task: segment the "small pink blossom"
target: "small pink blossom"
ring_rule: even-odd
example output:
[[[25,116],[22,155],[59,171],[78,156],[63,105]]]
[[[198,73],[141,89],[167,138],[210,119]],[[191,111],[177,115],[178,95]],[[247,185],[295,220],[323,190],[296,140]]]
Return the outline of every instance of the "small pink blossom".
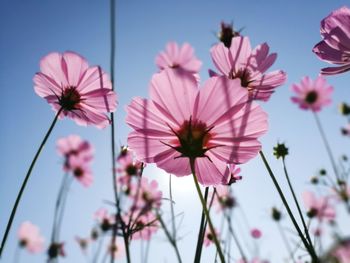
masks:
[[[312,112],[317,112],[321,110],[325,106],[329,105],[331,102],[331,96],[333,91],[333,87],[327,83],[325,79],[321,75],[314,80],[314,81],[308,77],[304,77],[299,84],[292,84],[292,91],[294,91],[296,96],[292,97],[291,99],[294,103],[298,104],[301,109],[310,110],[314,111]]]
[[[28,221],[24,221],[20,226],[17,235],[19,240],[19,244],[20,246],[25,248],[31,253],[38,253],[44,250],[44,239],[40,233],[40,232],[39,228]]]
[[[124,244],[124,243],[118,240],[117,239],[114,245],[110,243],[108,246],[108,252],[112,257],[113,255],[114,259],[119,259],[124,256],[125,251]]]
[[[195,74],[199,72],[202,62],[196,58],[194,54],[194,50],[190,44],[184,43],[180,49],[178,44],[174,42],[169,42],[166,46],[166,50],[159,53],[159,54],[156,58],[156,64],[161,71],[167,68],[179,68],[185,71]]]
[[[94,125],[99,128],[103,128],[109,125],[110,121],[106,114],[115,110],[117,104],[116,99],[116,94],[112,90],[112,86],[107,74],[102,71],[98,66],[89,67],[88,62],[81,56],[73,52],[65,52],[62,54],[53,52],[42,58],[40,62],[40,72],[35,75],[33,80],[35,92],[41,97],[46,99],[48,103],[52,105],[53,110],[57,112],[62,109],[59,118],[61,119],[66,116],[72,119],[79,125]]]
[[[69,160],[70,165],[70,169],[74,178],[78,180],[84,187],[90,187],[93,181],[93,178],[90,166],[86,161],[81,158],[76,156],[72,156]]]
[[[202,185],[214,185],[227,183],[230,174],[227,165],[229,163],[244,163],[256,156],[261,147],[258,138],[267,131],[267,114],[254,102],[247,104],[248,98],[247,92],[240,86],[239,81],[233,81],[223,77],[212,77],[205,83],[203,88],[199,89],[196,81],[192,74],[186,73],[180,73],[174,70],[164,70],[152,77],[150,91],[151,100],[135,98],[127,108],[126,122],[135,130],[128,135],[128,144],[135,152],[139,160],[148,163],[155,163],[167,172],[179,176],[189,175],[191,171],[188,159],[194,159],[197,178]]]
[[[321,69],[321,74],[326,75],[333,75],[343,73],[350,70],[350,30],[349,26],[350,22],[350,8],[344,6],[334,11],[321,21],[321,35],[323,38],[323,40],[314,46],[313,51],[320,59],[329,63],[337,65],[336,67],[329,67]]]
[[[346,136],[350,137],[350,124],[347,124],[345,127],[341,128],[341,133],[345,136]]]
[[[157,232],[159,228],[159,224],[157,222],[157,217],[152,213],[150,212],[146,214],[141,216],[138,216],[134,214],[135,219],[131,221],[132,226],[133,224],[133,229],[134,233],[132,235],[132,239],[137,240],[141,239],[144,240],[149,241],[153,235]]]
[[[227,209],[231,209],[236,206],[237,202],[235,198],[230,190],[230,187],[226,185],[218,185],[220,186],[216,186],[215,189],[216,193],[213,202],[213,207],[216,207],[216,212],[219,212]],[[208,199],[211,200],[211,198]]]
[[[119,175],[118,180],[122,185],[129,184],[131,181],[131,177],[137,177],[141,176],[141,174],[143,166],[142,162],[139,161],[134,158],[134,154],[130,149],[126,148],[122,149],[121,153],[117,159],[117,164],[118,166],[117,171]]]
[[[109,213],[107,209],[103,208],[100,208],[100,209],[96,211],[94,215],[94,219],[98,222],[102,231],[108,231],[115,223],[115,216]]]
[[[214,237],[211,231],[210,232],[210,228],[207,227],[204,235],[203,245],[206,247],[211,246],[209,245],[214,244]],[[214,228],[215,234],[218,238],[219,236],[219,234],[217,230],[215,229]]]
[[[237,181],[242,180],[242,176],[240,175],[241,169],[237,166],[234,164],[229,164],[229,169],[230,175],[228,179],[227,185],[230,185],[237,182]]]
[[[228,48],[222,43],[217,44],[211,48],[211,53],[212,59],[217,69],[225,76],[230,79],[239,79],[242,87],[246,88],[248,90],[250,98],[254,100],[260,100],[267,101],[278,86],[280,86],[286,82],[286,73],[281,70],[265,73],[273,64],[277,57],[276,53],[269,54],[269,46],[265,43],[258,45],[255,49],[251,49],[250,41],[248,37],[237,36],[232,39],[230,48]],[[211,72],[211,76],[215,73]]]
[[[332,254],[332,255],[336,257],[339,262],[340,263],[350,263],[350,241],[343,241],[335,250]]]
[[[58,139],[56,145],[58,153],[65,158],[64,168],[65,172],[70,170],[70,158],[73,156],[79,156],[80,160],[85,162],[89,162],[92,161],[93,157],[94,150],[92,146],[88,141],[81,139],[81,137],[77,135],[69,135],[69,136]]]
[[[89,238],[83,238],[76,236],[75,239],[83,253],[86,254],[87,252],[88,247],[91,242],[91,239]]]
[[[257,239],[261,238],[262,234],[262,233],[259,229],[255,228],[253,228],[253,230],[252,228],[250,232],[251,236],[255,239]]]
[[[315,217],[316,217],[321,221],[325,219],[326,220],[331,221],[335,219],[336,215],[336,214],[335,210],[330,201],[330,197],[321,197],[317,198],[312,192],[307,191],[303,193],[303,199],[305,206],[307,210],[307,213],[310,218]]]

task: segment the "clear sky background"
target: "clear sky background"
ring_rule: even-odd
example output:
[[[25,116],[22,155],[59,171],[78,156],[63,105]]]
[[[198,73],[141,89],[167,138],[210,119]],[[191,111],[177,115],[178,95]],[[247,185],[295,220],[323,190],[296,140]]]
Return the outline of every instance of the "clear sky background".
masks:
[[[201,80],[208,79],[207,70],[214,67],[208,50],[216,41],[215,34],[221,21],[233,21],[238,28],[244,28],[243,34],[249,36],[253,46],[266,41],[279,56],[272,69],[284,69],[288,74],[288,82],[278,89],[269,102],[262,105],[269,115],[270,132],[262,138],[264,151],[285,188],[281,164],[272,157],[272,148],[278,141],[287,143],[291,154],[287,160],[292,179],[300,196],[303,190],[309,187],[307,180],[321,168],[330,169],[330,165],[320,137],[311,113],[300,110],[290,102],[290,85],[306,75],[315,78],[321,68],[327,66],[310,51],[320,39],[319,22],[333,10],[350,3],[346,1],[282,1],[278,0],[256,1],[237,1],[163,0],[155,1],[117,0],[116,21],[116,64],[115,75],[119,104],[116,113],[116,133],[118,145],[125,144],[129,129],[125,123],[125,107],[134,96],[148,97],[148,82],[155,71],[154,58],[165,46],[168,41],[189,42],[195,49],[197,57],[203,61]],[[0,236],[2,237],[13,203],[28,167],[54,115],[49,105],[34,93],[32,78],[39,69],[39,60],[50,52],[72,50],[85,56],[91,64],[99,64],[109,73],[109,1],[75,0],[48,1],[0,0],[0,84],[1,93],[0,128],[0,148],[2,153],[0,160]],[[93,167],[95,182],[91,188],[85,190],[79,183],[74,183],[69,194],[62,234],[68,256],[61,262],[85,262],[73,236],[87,236],[93,223],[93,213],[104,204],[104,200],[112,200],[110,141],[110,129],[100,130],[93,127],[84,128],[78,126],[71,120],[65,119],[57,124],[33,172],[18,210],[1,262],[12,262],[16,244],[16,231],[21,222],[29,220],[40,226],[47,240],[50,236],[54,204],[63,173],[60,166],[62,162],[56,153],[55,144],[58,138],[72,134],[78,134],[92,143],[97,151]],[[273,262],[280,263],[286,253],[276,228],[269,218],[272,205],[282,206],[261,161],[258,157],[242,167],[243,180],[237,184],[233,188],[251,226],[259,227],[264,231],[259,254]],[[191,178],[174,178],[175,209],[177,213],[184,212],[184,217],[179,234],[184,238],[178,244],[185,263],[193,261],[200,214],[200,204]],[[319,114],[336,156],[349,152],[350,139],[340,136],[340,128],[346,120],[339,116],[337,106],[342,101],[350,102],[349,93],[350,74],[328,77],[329,81],[335,88],[333,104]],[[149,262],[176,262],[175,255],[160,229],[151,244]],[[168,195],[168,175],[150,165],[145,172],[145,176],[157,179],[164,194]],[[236,230],[247,239],[247,231],[243,222],[241,212],[237,212]],[[140,241],[135,241],[131,248],[133,262],[140,262]],[[29,256],[23,252],[22,262],[45,262],[45,255]],[[213,262],[214,249],[204,250],[204,262]],[[219,217],[214,221],[219,224]],[[235,258],[238,251],[233,251]]]

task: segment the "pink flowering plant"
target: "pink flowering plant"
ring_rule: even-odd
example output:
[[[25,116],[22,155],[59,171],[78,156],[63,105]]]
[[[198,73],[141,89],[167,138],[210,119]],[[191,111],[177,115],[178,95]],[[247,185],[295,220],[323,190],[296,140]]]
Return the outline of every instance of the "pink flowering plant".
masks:
[[[23,262],[39,253],[48,263],[75,260],[73,249],[80,250],[85,262],[136,262],[140,246],[140,262],[161,262],[160,255],[166,252],[166,262],[200,262],[271,263],[275,262],[350,263],[350,234],[348,227],[350,212],[350,164],[346,154],[339,155],[328,128],[336,122],[323,121],[339,95],[337,82],[326,77],[350,71],[350,7],[344,6],[330,12],[321,22],[321,40],[309,53],[335,66],[321,69],[317,77],[291,75],[290,89],[286,88],[287,74],[278,63],[285,63],[283,56],[271,51],[267,41],[252,47],[252,43],[261,39],[245,34],[244,28],[236,29],[232,23],[221,21],[214,45],[208,43],[206,53],[212,64],[196,55],[194,46],[188,43],[167,42],[164,49],[154,54],[154,69],[142,86],[145,96],[135,96],[129,101],[124,100],[124,91],[133,87],[115,83],[115,33],[116,15],[115,0],[111,0],[110,12],[110,67],[109,74],[98,65],[92,67],[82,55],[72,51],[50,52],[39,60],[40,70],[33,76],[34,92],[52,106],[54,118],[32,160],[10,211],[1,241],[0,258],[8,259],[7,247],[19,216],[40,218],[40,222],[48,221],[49,230],[37,226],[26,220],[17,228],[17,247],[13,259],[14,263]],[[23,193],[37,195],[27,184],[35,170],[39,158],[57,123],[64,118],[73,119],[70,135],[59,136],[56,142],[56,165],[51,162],[49,176],[58,176],[61,184],[44,185],[47,196],[29,200]],[[272,120],[275,113],[270,107],[276,102],[285,104],[281,111],[290,106],[300,122],[293,126],[295,134],[301,130],[312,134],[311,141],[280,139],[273,147],[265,136],[270,131],[294,122],[292,116],[285,116],[277,126]],[[339,115],[346,121],[337,127],[341,139],[348,140],[350,133],[350,106],[345,97],[338,107]],[[325,155],[328,159],[319,167],[303,158],[297,145],[301,142],[306,155]],[[258,206],[270,194],[275,195],[271,211]],[[123,104],[125,119],[113,114],[118,105],[116,89]],[[30,214],[23,206],[34,200],[37,211]],[[186,208],[199,213],[188,225]],[[311,113],[315,121],[315,127],[308,123],[306,112]],[[110,151],[97,142],[97,138],[109,142]],[[125,128],[128,133],[117,142],[116,135]],[[41,209],[43,201],[50,202],[51,210]],[[89,228],[79,234],[86,221],[90,222]],[[283,256],[283,260],[275,261],[274,253]],[[90,214],[84,214],[84,207],[91,209]],[[209,76],[203,76],[203,70],[209,69]],[[269,188],[261,182],[271,180]],[[87,125],[99,128],[86,131]],[[181,198],[186,200],[185,206],[181,206]],[[255,175],[250,172],[252,167],[256,168]],[[120,63],[118,68],[129,67]],[[278,100],[287,94],[291,97]],[[79,225],[74,225],[73,220],[78,220]],[[103,178],[110,178],[106,185]],[[71,238],[66,232],[74,232]],[[307,184],[300,186],[301,179]],[[100,131],[108,127],[110,131]]]

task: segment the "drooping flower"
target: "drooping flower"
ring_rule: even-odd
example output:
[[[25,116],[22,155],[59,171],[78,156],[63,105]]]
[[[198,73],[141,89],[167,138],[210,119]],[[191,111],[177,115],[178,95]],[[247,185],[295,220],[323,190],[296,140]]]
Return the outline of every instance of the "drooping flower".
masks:
[[[291,89],[295,92],[295,96],[290,99],[295,103],[298,104],[301,109],[310,110],[317,112],[321,110],[325,106],[329,105],[331,102],[331,96],[333,91],[333,87],[327,83],[325,79],[321,75],[314,80],[314,81],[308,77],[304,77],[299,84],[293,84]]]
[[[17,234],[19,241],[20,248],[21,247],[25,248],[31,253],[37,253],[41,252],[44,248],[44,239],[40,232],[39,228],[35,225],[28,221],[24,221],[20,226]]]
[[[187,72],[195,74],[199,72],[202,62],[196,58],[194,54],[194,50],[190,44],[184,43],[181,47],[175,42],[169,42],[166,46],[165,51],[160,52],[156,58],[155,62],[159,69],[162,70],[169,68],[179,68]]]
[[[89,67],[88,62],[81,56],[73,52],[65,52],[62,54],[54,52],[44,57],[40,62],[40,68],[41,72],[36,73],[33,79],[35,92],[41,97],[45,98],[48,103],[52,105],[53,110],[57,112],[61,109],[60,118],[66,116],[74,120],[77,124],[85,126],[88,125],[94,125],[99,128],[104,128],[111,122],[105,113],[114,111],[117,105],[115,92],[112,90],[112,86],[107,74],[102,71],[98,66]]]
[[[307,214],[310,218],[317,217],[319,221],[327,220],[330,221],[334,220],[336,215],[335,209],[331,203],[330,198],[326,197],[318,197],[318,198],[311,192],[307,191],[303,193],[303,199],[305,206],[307,210]]]
[[[69,171],[71,169],[70,166],[70,158],[74,156],[75,157],[79,156],[78,157],[82,160],[80,161],[89,162],[93,159],[93,155],[94,151],[92,146],[88,141],[84,140],[82,140],[80,136],[76,135],[69,135],[69,136],[58,139],[57,144],[57,150],[59,154],[65,158],[64,167],[65,171]]]
[[[320,29],[323,40],[316,44],[313,51],[320,59],[329,63],[337,65],[336,67],[329,67],[321,69],[321,74],[326,75],[333,75],[346,72],[350,70],[350,30],[349,26],[350,22],[350,8],[344,6],[334,11],[321,21],[321,29]]]
[[[153,76],[150,89],[150,100],[135,98],[127,108],[127,116],[126,121],[134,130],[128,135],[128,146],[133,149],[140,160],[147,163],[155,163],[167,172],[179,176],[189,175],[191,171],[188,159],[195,159],[195,168],[198,180],[202,185],[209,185],[226,184],[229,176],[228,163],[244,163],[256,156],[261,147],[258,138],[267,131],[267,115],[258,105],[253,102],[247,104],[248,99],[247,92],[240,86],[239,81],[231,81],[224,77],[212,77],[205,83],[203,88],[199,89],[196,81],[192,74],[171,70],[165,70]]]
[[[277,57],[276,53],[269,54],[269,46],[265,43],[258,45],[255,49],[251,49],[250,41],[248,37],[237,36],[233,38],[230,48],[225,47],[224,43],[219,43],[211,48],[211,56],[216,67],[223,75],[230,79],[239,79],[242,87],[244,87],[248,90],[250,98],[254,100],[260,100],[267,101],[278,86],[284,84],[286,80],[286,74],[283,70],[278,70],[267,73],[265,73],[273,64]]]

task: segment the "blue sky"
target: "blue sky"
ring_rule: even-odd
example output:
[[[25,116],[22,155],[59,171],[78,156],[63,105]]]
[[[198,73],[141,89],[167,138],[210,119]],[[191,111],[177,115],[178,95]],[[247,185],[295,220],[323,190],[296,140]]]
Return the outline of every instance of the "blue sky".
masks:
[[[243,34],[249,36],[253,46],[266,41],[272,51],[279,54],[273,69],[284,69],[288,74],[288,82],[277,90],[269,102],[262,105],[269,115],[269,133],[262,138],[264,150],[279,178],[283,182],[281,166],[272,156],[272,147],[279,141],[285,141],[290,148],[291,155],[287,162],[298,193],[305,189],[308,178],[322,168],[331,168],[311,113],[302,111],[290,102],[290,85],[307,75],[315,79],[320,68],[326,66],[310,50],[320,40],[319,21],[334,10],[348,3],[347,1],[277,1],[230,1],[226,0],[208,1],[165,0],[153,1],[117,0],[116,19],[116,59],[115,78],[119,104],[116,114],[116,133],[118,145],[125,143],[129,129],[124,122],[126,106],[134,96],[148,97],[148,82],[155,71],[154,58],[168,41],[189,42],[195,49],[197,57],[203,61],[201,80],[207,79],[207,69],[214,68],[210,58],[209,49],[216,41],[215,34],[221,21],[233,21],[238,28],[244,28]],[[86,57],[90,63],[101,65],[109,74],[109,1],[75,1],[3,0],[0,4],[1,57],[0,62],[0,86],[2,93],[0,116],[1,135],[0,144],[2,152],[0,182],[0,236],[2,234],[18,190],[33,156],[54,115],[48,104],[34,93],[32,78],[39,69],[39,59],[49,52],[71,50],[79,53]],[[70,120],[66,119],[58,123],[35,168],[18,211],[7,245],[2,262],[12,262],[16,241],[16,229],[22,221],[29,220],[41,227],[44,234],[48,240],[51,227],[54,202],[62,175],[61,161],[56,153],[55,142],[60,137],[75,133],[91,141],[97,151],[93,167],[95,182],[91,189],[83,189],[77,182],[73,186],[69,198],[62,234],[66,241],[68,257],[61,262],[79,262],[84,260],[73,239],[75,235],[86,236],[93,222],[92,215],[106,200],[112,200],[110,141],[110,129],[101,130],[91,127],[85,128],[77,126]],[[283,247],[277,251],[267,244],[281,245],[277,232],[269,218],[269,212],[272,205],[280,206],[280,202],[260,159],[256,158],[242,167],[244,178],[234,189],[251,225],[266,229],[260,254],[278,263],[285,252]],[[190,262],[193,257],[200,214],[199,202],[190,178],[174,178],[176,207],[177,212],[184,212],[182,233],[183,237],[179,245],[185,262]],[[335,88],[333,105],[321,112],[320,116],[336,155],[348,153],[350,139],[340,136],[339,129],[345,122],[337,112],[337,104],[344,100],[349,102],[349,73],[327,79]],[[160,230],[151,245],[150,262],[176,262],[171,248]],[[151,165],[145,172],[147,176],[157,179],[166,196],[168,176]],[[139,262],[140,243],[135,242],[132,247],[134,261]],[[44,262],[44,256],[27,256],[24,262]],[[203,254],[213,258],[213,250],[208,249]]]

